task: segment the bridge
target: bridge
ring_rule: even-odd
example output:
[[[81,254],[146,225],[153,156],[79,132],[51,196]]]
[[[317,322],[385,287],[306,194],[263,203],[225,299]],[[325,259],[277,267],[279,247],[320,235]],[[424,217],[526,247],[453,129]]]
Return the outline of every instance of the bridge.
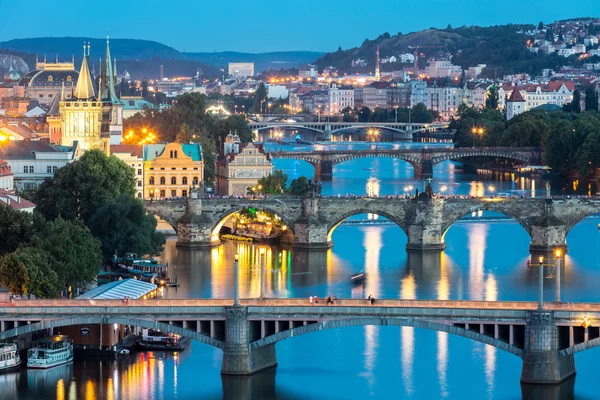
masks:
[[[303,121],[310,115],[306,114],[247,114],[246,119],[250,122],[272,122],[283,121],[291,119],[298,121]]]
[[[567,250],[566,238],[571,229],[584,218],[600,213],[600,199],[583,198],[571,199],[515,198],[448,198],[423,196],[418,198],[354,198],[277,196],[266,198],[204,198],[196,191],[192,190],[189,200],[175,201],[145,201],[146,210],[166,220],[178,233],[178,246],[195,247],[212,247],[220,244],[219,233],[226,220],[235,213],[248,208],[271,212],[282,220],[294,235],[293,242],[296,248],[319,249],[333,247],[332,234],[336,227],[353,215],[370,213],[386,217],[400,227],[408,237],[407,250],[418,251],[442,251],[445,247],[444,235],[456,221],[477,211],[495,211],[510,217],[520,224],[531,237],[530,250],[534,255],[551,253],[558,247]]]
[[[461,301],[377,300],[373,306],[365,300],[342,299],[331,305],[320,304],[310,305],[307,299],[245,299],[237,305],[227,299],[184,300],[132,300],[128,304],[113,300],[19,300],[0,305],[0,340],[46,330],[50,333],[60,333],[63,326],[98,324],[116,324],[155,329],[188,337],[223,351],[222,375],[248,375],[277,365],[275,344],[283,340],[328,329],[368,325],[387,326],[406,326],[444,332],[493,346],[523,359],[521,381],[526,383],[557,384],[575,374],[574,354],[600,345],[600,303],[554,303]]]
[[[413,140],[413,135],[420,132],[428,132],[428,133],[445,131],[448,127],[448,123],[425,123],[381,122],[367,122],[363,123],[357,122],[296,122],[274,121],[262,121],[260,122],[249,122],[250,129],[254,131],[269,130],[300,129],[305,129],[316,133],[322,136],[323,140],[328,140],[333,135],[340,134],[349,129],[369,129],[386,130],[394,133],[394,140]]]
[[[502,158],[519,161],[526,164],[533,165],[541,163],[541,150],[537,148],[486,147],[476,148],[433,148],[411,149],[389,149],[351,150],[341,150],[278,152],[272,152],[271,156],[275,158],[290,159],[306,161],[314,167],[316,180],[331,179],[334,165],[350,160],[362,158],[377,158],[384,157],[404,160],[414,167],[415,176],[425,178],[433,176],[433,167],[440,162],[472,157],[491,157]]]

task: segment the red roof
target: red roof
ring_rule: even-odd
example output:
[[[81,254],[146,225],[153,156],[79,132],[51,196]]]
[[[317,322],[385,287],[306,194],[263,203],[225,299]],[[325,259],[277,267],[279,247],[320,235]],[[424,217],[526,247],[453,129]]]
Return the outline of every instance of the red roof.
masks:
[[[35,208],[36,206],[35,204],[15,194],[14,191],[9,191],[4,189],[0,189],[0,205],[8,206],[16,210],[21,210],[31,208]]]
[[[510,97],[508,98],[507,102],[525,102],[525,101],[520,92],[518,86],[515,86],[513,90]]]
[[[0,177],[13,175],[12,171],[11,170],[8,165],[7,161],[0,159]]]
[[[142,159],[143,155],[142,146],[134,144],[120,144],[118,145],[112,145],[110,146],[110,150],[111,154],[116,153],[128,153],[133,156],[135,156]]]

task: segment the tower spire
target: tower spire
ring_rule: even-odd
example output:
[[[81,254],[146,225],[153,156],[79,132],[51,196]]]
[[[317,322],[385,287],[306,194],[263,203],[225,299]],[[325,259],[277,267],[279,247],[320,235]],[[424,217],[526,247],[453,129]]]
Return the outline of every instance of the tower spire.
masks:
[[[86,46],[84,41],[83,50],[83,58],[81,67],[77,83],[74,94],[75,98],[82,100],[87,100],[95,97],[93,85],[88,65],[86,53]]]
[[[102,91],[98,95],[103,99],[111,100],[114,104],[119,102],[114,85],[116,76],[116,59],[115,62],[115,69],[113,72],[113,66],[112,59],[110,51],[110,47],[109,36],[107,35],[105,56],[103,62],[103,67],[100,75],[102,79]]]

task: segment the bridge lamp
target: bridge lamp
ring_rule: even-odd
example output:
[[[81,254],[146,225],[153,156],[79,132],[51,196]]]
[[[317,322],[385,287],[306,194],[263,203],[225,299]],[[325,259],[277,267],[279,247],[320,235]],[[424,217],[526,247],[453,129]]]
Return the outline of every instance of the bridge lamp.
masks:
[[[447,192],[448,188],[447,185],[442,185],[440,189],[441,193],[443,193],[443,194]]]
[[[488,189],[490,192],[492,196],[493,196],[493,195],[495,191],[495,186],[491,185],[488,188]]]
[[[562,254],[561,250],[562,249],[558,248],[555,250],[555,254],[556,258],[560,258]]]
[[[585,316],[581,325],[583,327],[586,329],[590,326],[592,325],[590,323],[587,316]]]
[[[538,259],[540,265],[543,265],[544,259],[544,257],[543,256],[539,256]]]

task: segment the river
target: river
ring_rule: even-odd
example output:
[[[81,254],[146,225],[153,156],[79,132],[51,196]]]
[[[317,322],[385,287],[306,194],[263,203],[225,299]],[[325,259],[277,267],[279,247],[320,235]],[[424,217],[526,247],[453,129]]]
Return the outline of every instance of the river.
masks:
[[[391,398],[428,399],[471,399],[572,398],[573,390],[577,399],[598,399],[595,367],[600,348],[576,354],[577,377],[559,387],[535,388],[520,385],[521,359],[486,345],[443,333],[404,327],[353,327],[303,335],[277,344],[278,368],[249,378],[220,378],[221,351],[195,341],[182,353],[147,352],[114,361],[78,360],[72,365],[44,372],[24,370],[17,373],[0,375],[1,398],[36,399],[227,399],[368,399]],[[284,297],[328,296],[421,299],[537,300],[537,273],[527,268],[529,236],[516,221],[486,221],[477,222],[456,222],[445,235],[447,247],[442,253],[423,255],[405,252],[406,236],[400,228],[392,224],[342,224],[333,233],[334,248],[326,251],[297,251],[277,246],[266,246],[265,266],[266,274],[265,296]],[[260,297],[260,245],[230,242],[209,250],[176,249],[174,238],[169,238],[163,256],[181,286],[163,293],[167,298],[220,298],[233,296],[233,253],[240,253],[241,297]],[[423,184],[414,180],[411,166],[403,161],[388,159],[363,159],[350,161],[334,167],[333,180],[323,184],[323,194],[387,195],[404,193],[405,186]],[[580,222],[568,235],[568,252],[562,277],[562,301],[600,301],[597,290],[600,278],[598,217]],[[444,162],[434,168],[434,191],[446,184],[449,193],[482,195],[493,185],[496,191],[528,196],[545,196],[544,182],[524,178],[514,181],[508,176],[467,174],[458,163]],[[290,160],[278,160],[274,163],[292,178],[312,174],[312,166]],[[363,269],[368,274],[364,286],[354,287],[349,282],[349,275]],[[545,281],[545,299],[554,300],[554,279],[551,274]]]

